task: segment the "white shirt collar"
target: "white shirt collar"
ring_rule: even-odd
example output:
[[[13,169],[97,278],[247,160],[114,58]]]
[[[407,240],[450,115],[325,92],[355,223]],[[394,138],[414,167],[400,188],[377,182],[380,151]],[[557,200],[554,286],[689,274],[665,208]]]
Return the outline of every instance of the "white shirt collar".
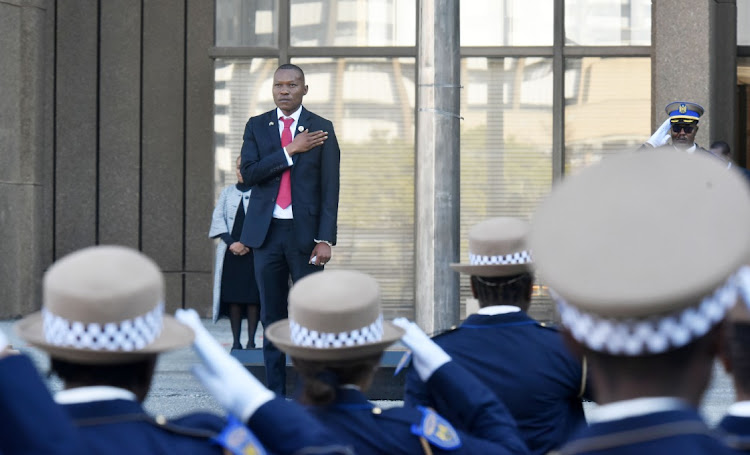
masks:
[[[742,402],[737,402],[730,405],[727,411],[728,415],[739,417],[750,417],[750,401],[740,401]]]
[[[486,315],[496,315],[517,312],[521,311],[520,307],[509,305],[494,305],[481,308],[478,310],[477,314]]]
[[[286,115],[282,113],[281,109],[277,107],[276,112],[276,118],[285,117],[289,118],[290,117],[294,119],[294,123],[291,125],[293,126],[297,123],[301,114],[302,106],[301,104],[298,109],[293,113],[289,116],[286,116]]]
[[[88,386],[62,390],[56,393],[54,399],[59,404],[73,404],[120,399],[132,401],[136,401],[136,397],[134,393],[124,389],[110,386]]]
[[[689,407],[685,401],[675,397],[646,397],[619,401],[598,406],[590,410],[587,414],[587,420],[589,424],[606,422],[650,414],[657,412],[668,411],[682,409]]]
[[[696,151],[697,147],[695,143],[689,148],[685,149],[685,152],[690,153],[692,153]]]

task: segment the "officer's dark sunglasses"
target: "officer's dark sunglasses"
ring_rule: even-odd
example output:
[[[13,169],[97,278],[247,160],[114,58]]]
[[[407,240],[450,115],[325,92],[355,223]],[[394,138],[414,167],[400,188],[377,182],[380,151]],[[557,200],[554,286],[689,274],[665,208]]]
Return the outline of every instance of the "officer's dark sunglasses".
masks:
[[[677,124],[673,124],[675,125],[672,125],[672,131],[675,133],[679,133],[682,129],[686,134],[690,134],[694,131],[694,126],[690,126]]]

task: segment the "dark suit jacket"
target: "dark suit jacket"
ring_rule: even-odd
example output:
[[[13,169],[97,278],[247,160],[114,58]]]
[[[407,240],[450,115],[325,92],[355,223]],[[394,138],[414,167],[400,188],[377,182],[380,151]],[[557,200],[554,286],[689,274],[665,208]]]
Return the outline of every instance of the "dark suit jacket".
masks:
[[[340,152],[336,136],[331,122],[303,108],[297,124],[312,132],[320,130],[328,131],[328,137],[323,145],[292,157],[294,164],[291,168],[291,185],[294,222],[294,233],[297,245],[301,252],[310,253],[315,246],[315,239],[336,243],[337,217],[339,194],[339,176]],[[253,186],[246,219],[240,241],[249,247],[257,248],[263,245],[271,222],[282,173],[289,167],[281,145],[276,108],[263,114],[250,118],[246,125],[241,155],[241,172],[244,182]]]

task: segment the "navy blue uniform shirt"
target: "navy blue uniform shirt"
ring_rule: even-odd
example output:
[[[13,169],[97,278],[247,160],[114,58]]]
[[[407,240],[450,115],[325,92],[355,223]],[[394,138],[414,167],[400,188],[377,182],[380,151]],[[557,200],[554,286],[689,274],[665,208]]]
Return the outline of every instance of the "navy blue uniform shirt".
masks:
[[[493,315],[476,314],[469,316],[459,328],[435,337],[434,341],[439,345],[457,362],[488,386],[507,407],[515,419],[521,435],[532,454],[544,454],[558,447],[569,438],[575,428],[585,421],[580,397],[583,383],[581,362],[569,355],[557,330],[542,326],[523,311]],[[410,405],[421,404],[433,407],[439,412],[445,411],[433,395],[429,392],[411,367],[407,377],[405,402]]]
[[[701,419],[695,410],[686,409],[663,411],[598,423],[594,423],[577,431],[571,441],[560,450],[559,455],[583,454],[594,455],[651,455],[678,454],[682,455],[715,454],[719,455],[733,453]]]
[[[474,377],[454,362],[449,362],[436,370],[427,383],[427,389],[440,396],[447,412],[441,413],[442,417],[455,426],[460,421],[464,430],[457,431],[461,446],[450,449],[444,449],[430,444],[433,454],[527,454],[528,450],[518,434],[515,423],[505,407],[495,396]],[[314,415],[341,439],[352,445],[358,455],[381,454],[400,454],[409,455],[425,453],[419,437],[411,431],[423,420],[423,413],[415,408],[407,406],[382,410],[375,408],[359,390],[341,388],[338,392],[336,401],[330,405],[310,408]]]

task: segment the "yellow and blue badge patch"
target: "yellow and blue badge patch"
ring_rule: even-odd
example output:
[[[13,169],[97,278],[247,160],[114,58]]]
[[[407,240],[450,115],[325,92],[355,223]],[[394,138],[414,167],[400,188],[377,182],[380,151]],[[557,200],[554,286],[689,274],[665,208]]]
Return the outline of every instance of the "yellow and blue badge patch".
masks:
[[[423,438],[436,447],[446,450],[454,450],[460,448],[462,444],[457,432],[450,423],[433,410],[425,407],[418,406],[417,408],[422,414],[422,419],[420,423],[411,425],[411,433]]]
[[[261,444],[249,429],[240,423],[237,419],[230,415],[227,420],[227,424],[220,434],[212,439],[233,455],[266,455],[267,453]]]

